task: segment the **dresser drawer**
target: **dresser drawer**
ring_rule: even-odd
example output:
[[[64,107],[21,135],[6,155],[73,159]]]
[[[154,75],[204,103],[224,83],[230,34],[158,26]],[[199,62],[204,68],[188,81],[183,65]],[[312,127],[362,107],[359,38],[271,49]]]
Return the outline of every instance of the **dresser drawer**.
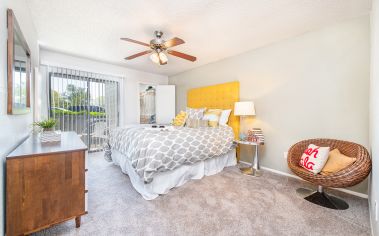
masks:
[[[88,190],[89,189],[88,184],[89,180],[88,182],[88,174],[89,170],[87,169],[85,169],[85,189]]]
[[[88,169],[88,151],[85,151],[85,168]]]
[[[88,160],[88,151],[85,151],[85,212],[88,212],[88,191],[89,187],[88,182],[89,184],[88,177],[89,173]]]
[[[88,212],[88,192],[86,192],[85,195],[85,212]]]

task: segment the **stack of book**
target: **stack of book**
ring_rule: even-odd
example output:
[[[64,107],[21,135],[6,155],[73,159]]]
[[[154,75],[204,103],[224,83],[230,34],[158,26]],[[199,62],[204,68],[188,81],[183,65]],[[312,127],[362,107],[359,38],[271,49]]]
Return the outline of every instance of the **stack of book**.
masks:
[[[59,142],[61,141],[61,132],[53,131],[44,131],[46,132],[42,132],[40,136],[40,140],[42,143]]]
[[[262,130],[259,128],[253,128],[253,129],[248,131],[248,138],[247,136],[248,141],[253,142],[260,143],[264,143],[264,136]]]

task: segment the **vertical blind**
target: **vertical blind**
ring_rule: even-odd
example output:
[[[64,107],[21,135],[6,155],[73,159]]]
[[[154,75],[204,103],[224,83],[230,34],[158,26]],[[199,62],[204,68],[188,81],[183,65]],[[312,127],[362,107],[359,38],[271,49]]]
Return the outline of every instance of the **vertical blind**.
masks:
[[[105,141],[110,130],[119,125],[119,81],[123,78],[108,75],[52,66],[43,65],[40,69],[46,79],[48,91],[48,116],[58,121],[56,128],[63,131],[75,131],[88,146],[90,151],[95,151],[102,150],[104,141]]]

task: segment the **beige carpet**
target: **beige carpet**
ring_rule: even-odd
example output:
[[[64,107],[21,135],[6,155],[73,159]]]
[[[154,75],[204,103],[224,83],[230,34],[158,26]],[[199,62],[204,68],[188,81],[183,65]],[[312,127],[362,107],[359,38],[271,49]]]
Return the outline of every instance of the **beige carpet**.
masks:
[[[350,209],[343,211],[337,211],[319,207],[301,199],[295,193],[296,187],[305,186],[304,182],[266,172],[260,179],[242,175],[236,167],[230,167],[219,174],[192,181],[179,188],[173,190],[168,194],[151,201],[146,201],[133,189],[127,175],[122,174],[119,168],[104,160],[101,153],[89,154],[89,214],[82,218],[82,225],[79,229],[75,228],[73,220],[40,232],[35,235],[345,235],[369,235],[370,231],[367,200],[340,193],[336,193],[343,197],[350,205]]]

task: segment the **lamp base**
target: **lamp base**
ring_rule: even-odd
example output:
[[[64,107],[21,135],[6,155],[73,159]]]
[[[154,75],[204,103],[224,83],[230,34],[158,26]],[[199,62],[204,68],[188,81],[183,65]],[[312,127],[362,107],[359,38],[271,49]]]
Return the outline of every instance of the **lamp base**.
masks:
[[[258,177],[262,176],[262,172],[261,171],[251,167],[246,167],[244,168],[240,168],[241,172],[246,175],[255,176],[253,177]]]

